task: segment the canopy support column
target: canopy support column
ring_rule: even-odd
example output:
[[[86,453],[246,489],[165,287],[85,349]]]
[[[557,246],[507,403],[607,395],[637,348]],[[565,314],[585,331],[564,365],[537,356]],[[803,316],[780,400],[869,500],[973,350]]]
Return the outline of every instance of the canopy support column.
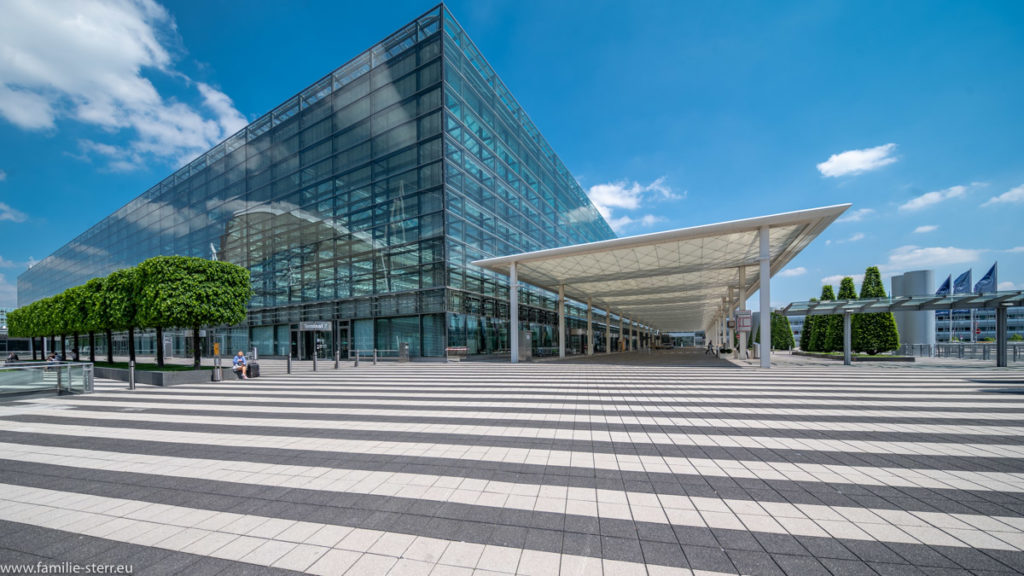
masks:
[[[592,356],[594,351],[593,334],[593,320],[592,315],[593,311],[592,306],[591,299],[588,298],[587,303],[587,330],[586,334],[587,340],[586,356]]]
[[[1000,304],[996,309],[996,343],[997,351],[996,355],[997,363],[997,367],[1007,367],[1007,342],[1008,320],[1008,308]]]
[[[843,318],[843,342],[844,364],[847,365],[852,365],[852,347],[851,343],[852,335],[851,323],[852,313],[849,311],[844,311]]]
[[[727,309],[726,314],[728,318],[732,319],[734,327],[729,327],[728,320],[726,324],[726,336],[727,342],[726,346],[730,348],[734,348],[734,343],[735,317],[736,319],[735,309],[733,305],[733,291],[734,287],[730,286],[728,289],[728,298],[726,307]]]
[[[770,263],[769,226],[761,226],[759,232],[759,243],[760,247],[759,254],[760,329],[761,348],[760,353],[760,367],[765,368],[771,368],[771,336],[770,327],[771,323],[770,298]]]
[[[558,298],[558,336],[559,358],[565,358],[565,308],[564,285],[559,285]]]
[[[611,346],[611,335],[612,331],[611,318],[611,310],[606,310],[605,346],[605,353],[608,354],[612,353]]]
[[[620,351],[625,351],[624,345],[625,341],[624,331],[624,318],[620,313],[619,318],[619,346]]]
[[[516,262],[510,262],[509,275],[509,306],[510,316],[509,320],[510,340],[510,359],[512,363],[518,363],[519,359],[519,331],[518,318],[519,314],[518,305],[518,292],[517,269]]]
[[[738,310],[744,310],[746,305],[746,298],[745,287],[746,283],[745,272],[745,266],[740,266],[738,270],[739,282],[738,289],[739,295]],[[747,356],[747,345],[748,333],[743,331],[739,331],[739,359],[746,360]],[[739,330],[738,319],[738,312],[737,315],[737,330]]]

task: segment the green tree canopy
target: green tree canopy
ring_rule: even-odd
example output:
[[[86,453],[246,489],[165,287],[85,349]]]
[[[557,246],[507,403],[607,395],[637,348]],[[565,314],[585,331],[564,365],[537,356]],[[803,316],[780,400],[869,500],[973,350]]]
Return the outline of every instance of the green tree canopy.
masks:
[[[852,319],[852,346],[853,350],[874,355],[879,353],[899,349],[899,336],[895,320],[891,312],[880,312],[882,313],[856,314]],[[860,298],[885,298],[886,294],[878,267],[873,266],[866,269],[865,276],[861,289]]]
[[[814,317],[813,330],[810,343],[810,351],[819,352],[829,352],[828,346],[831,342],[832,334],[835,329],[833,319],[833,315]],[[832,285],[827,284],[822,287],[820,301],[835,301],[835,294]]]
[[[803,351],[810,351],[811,341],[811,335],[813,330],[814,316],[806,315],[804,321],[800,337],[799,348]],[[817,302],[817,298],[811,298],[810,302]]]
[[[209,325],[236,324],[245,319],[246,305],[251,295],[249,271],[234,264],[192,257],[174,256],[163,256],[149,259],[138,266],[141,283],[141,297],[139,307],[139,318],[145,326],[192,328],[194,344],[194,365],[198,368],[200,360],[199,327]]]
[[[777,350],[790,350],[794,347],[795,343],[793,336],[792,329],[787,316],[775,311],[771,312],[771,348]],[[755,335],[754,342],[760,343],[760,330],[757,330]]]

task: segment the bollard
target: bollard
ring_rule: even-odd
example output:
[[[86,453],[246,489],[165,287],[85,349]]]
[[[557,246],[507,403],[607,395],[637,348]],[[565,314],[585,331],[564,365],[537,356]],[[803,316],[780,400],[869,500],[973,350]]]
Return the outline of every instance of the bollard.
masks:
[[[336,348],[335,355],[334,368],[337,369],[339,368],[340,358],[340,350]]]
[[[62,371],[60,366],[56,367],[57,379],[57,392],[58,396],[61,395],[63,387],[62,382]]]
[[[314,353],[313,360],[313,370],[315,373],[318,369],[318,355],[315,351]]]
[[[292,372],[292,359],[290,355],[290,353],[287,357],[287,365],[286,370],[287,368],[287,374],[291,374]]]
[[[220,359],[219,357],[214,357],[213,382],[222,382],[222,371]]]
[[[359,350],[356,350],[355,360],[354,365],[354,367],[359,367],[360,355]]]
[[[136,390],[135,373],[135,361],[130,361],[129,366],[129,390]]]
[[[376,366],[377,364],[377,349],[374,349],[373,354],[373,365]]]

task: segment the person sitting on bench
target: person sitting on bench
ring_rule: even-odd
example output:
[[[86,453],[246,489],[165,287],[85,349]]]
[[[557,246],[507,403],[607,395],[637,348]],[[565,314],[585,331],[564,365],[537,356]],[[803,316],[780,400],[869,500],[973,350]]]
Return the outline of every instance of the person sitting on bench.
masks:
[[[247,379],[248,377],[246,373],[247,365],[247,360],[243,351],[240,350],[233,359],[233,370],[239,379]]]

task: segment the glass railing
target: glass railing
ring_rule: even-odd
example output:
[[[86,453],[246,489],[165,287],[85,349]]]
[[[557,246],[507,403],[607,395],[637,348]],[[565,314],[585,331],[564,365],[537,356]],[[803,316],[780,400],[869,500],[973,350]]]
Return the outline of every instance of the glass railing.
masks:
[[[93,377],[93,363],[82,362],[7,362],[0,369],[0,399],[8,397],[42,393],[52,393],[58,395],[92,393],[94,388]]]

